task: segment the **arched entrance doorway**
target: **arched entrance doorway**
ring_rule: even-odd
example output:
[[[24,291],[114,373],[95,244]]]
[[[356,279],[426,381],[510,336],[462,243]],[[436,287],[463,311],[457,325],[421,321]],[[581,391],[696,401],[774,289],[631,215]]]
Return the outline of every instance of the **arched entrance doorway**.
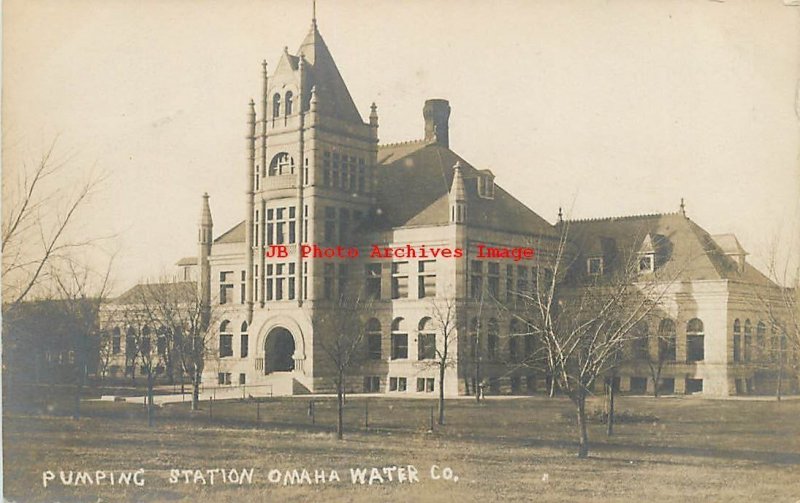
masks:
[[[295,345],[294,338],[288,330],[282,327],[277,327],[270,331],[266,339],[264,348],[265,354],[264,363],[265,361],[264,370],[266,375],[272,372],[286,372],[294,370],[294,361],[293,357],[295,350]]]

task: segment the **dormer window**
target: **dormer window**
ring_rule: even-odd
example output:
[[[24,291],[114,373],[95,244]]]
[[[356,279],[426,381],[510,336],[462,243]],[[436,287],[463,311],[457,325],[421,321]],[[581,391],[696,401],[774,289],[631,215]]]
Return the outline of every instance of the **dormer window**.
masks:
[[[493,199],[494,195],[494,175],[488,170],[484,170],[479,174],[478,181],[478,195],[483,198],[489,199]]]
[[[604,264],[602,257],[591,257],[587,259],[587,272],[589,275],[598,276],[603,274]]]
[[[654,268],[655,262],[653,253],[648,253],[644,254],[640,254],[639,257],[638,269],[640,273],[650,273],[654,272]]]

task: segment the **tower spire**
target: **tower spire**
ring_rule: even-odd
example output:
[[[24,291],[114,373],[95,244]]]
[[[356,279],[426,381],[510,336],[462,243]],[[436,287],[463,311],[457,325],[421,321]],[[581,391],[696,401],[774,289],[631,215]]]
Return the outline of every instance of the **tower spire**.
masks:
[[[317,23],[316,16],[316,0],[312,0],[312,26],[316,28]]]

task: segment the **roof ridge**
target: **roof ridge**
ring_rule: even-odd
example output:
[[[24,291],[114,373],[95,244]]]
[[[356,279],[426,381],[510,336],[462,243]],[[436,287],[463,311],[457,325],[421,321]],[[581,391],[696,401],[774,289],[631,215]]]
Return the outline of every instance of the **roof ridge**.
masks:
[[[413,140],[409,140],[398,142],[389,143],[383,144],[379,144],[378,147],[381,148],[389,147],[393,147],[412,144],[415,143],[421,143],[426,141],[423,139],[415,139]]]
[[[641,214],[631,215],[601,217],[595,217],[579,219],[564,219],[563,222],[574,223],[609,221],[628,220],[642,218],[649,218],[667,216],[678,215],[680,212],[660,212],[658,213]]]

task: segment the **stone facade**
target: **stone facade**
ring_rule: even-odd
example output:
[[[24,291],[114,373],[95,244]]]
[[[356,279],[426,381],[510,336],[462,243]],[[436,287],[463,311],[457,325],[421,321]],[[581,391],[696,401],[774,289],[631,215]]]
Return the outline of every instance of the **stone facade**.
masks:
[[[515,326],[518,306],[515,295],[537,280],[549,279],[565,222],[548,223],[497,185],[491,170],[475,168],[449,148],[450,103],[443,99],[428,100],[423,107],[424,138],[388,146],[379,144],[378,109],[373,102],[367,122],[363,120],[314,22],[295,55],[285,50],[271,75],[264,61],[262,71],[263,92],[259,105],[251,101],[247,116],[246,161],[241,182],[246,189],[246,215],[241,223],[214,238],[209,197],[204,195],[198,235],[198,258],[179,261],[183,278],[197,278],[199,296],[213,305],[217,355],[206,363],[204,382],[268,388],[275,394],[332,391],[335,368],[323,347],[335,334],[321,329],[324,320],[336,314],[338,298],[345,294],[368,299],[361,321],[373,337],[364,343],[367,358],[349,372],[348,387],[353,392],[432,393],[438,391],[437,369],[424,342],[433,330],[432,313],[451,304],[455,338],[445,383],[447,396],[475,392],[477,364],[487,393],[523,393],[546,389],[547,376],[516,363],[532,350],[523,327]],[[743,333],[734,359],[734,320],[749,320],[753,332],[760,319],[751,289],[778,288],[744,262],[744,250],[731,249],[729,237],[716,241],[681,212],[672,214],[574,222],[575,268],[596,259],[610,260],[609,250],[630,245],[654,257],[654,268],[692,261],[665,299],[661,315],[675,325],[675,359],[664,363],[660,383],[667,392],[724,395],[768,390],[759,373],[764,366],[743,357]],[[651,391],[654,385],[647,363],[631,361],[619,371],[622,391]],[[302,245],[358,249],[358,258],[303,257]],[[702,321],[702,360],[687,358],[687,328],[694,319]],[[535,249],[535,256],[522,259],[478,257],[479,247]],[[373,247],[414,248],[417,257],[372,258]],[[422,248],[464,251],[460,258],[423,257]],[[468,343],[476,327],[484,332],[482,346],[472,352]],[[669,249],[660,249],[657,236],[669,236]],[[699,263],[689,250],[694,246],[701,250]],[[650,354],[658,353],[657,343],[650,343]]]

